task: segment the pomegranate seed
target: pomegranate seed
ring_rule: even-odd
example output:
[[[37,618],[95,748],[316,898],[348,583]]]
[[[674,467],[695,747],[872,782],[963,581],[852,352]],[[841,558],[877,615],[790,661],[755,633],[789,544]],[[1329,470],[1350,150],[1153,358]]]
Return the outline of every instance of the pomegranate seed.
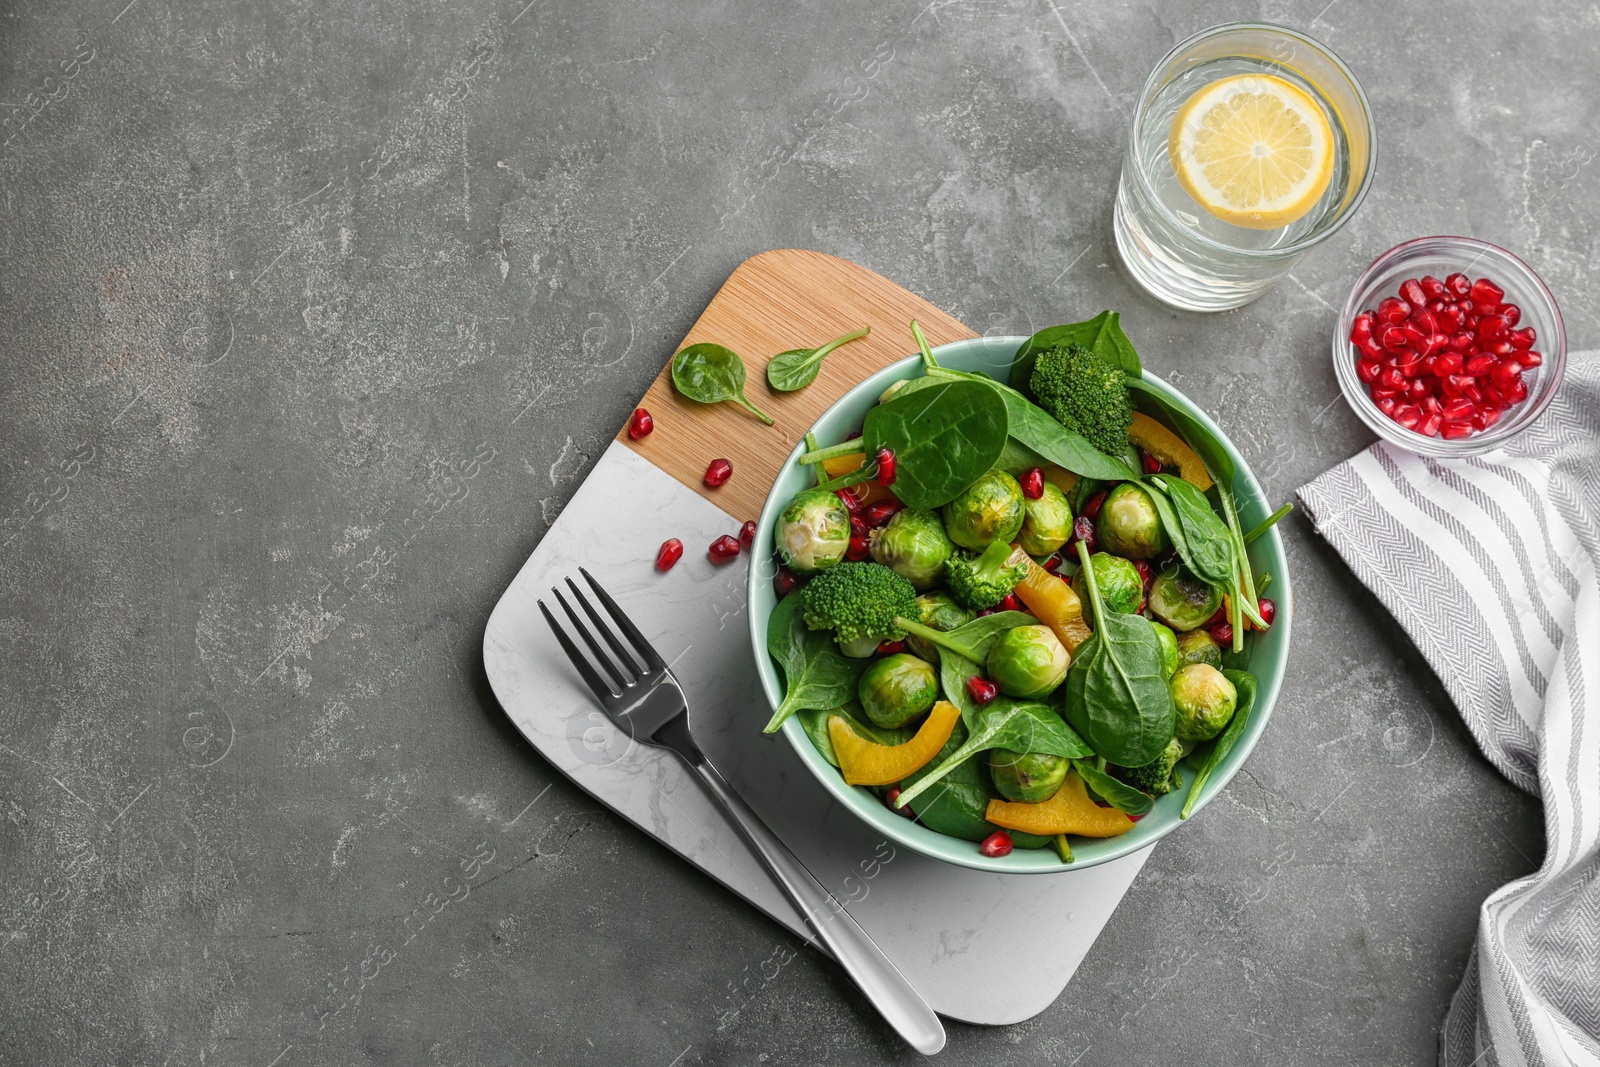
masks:
[[[1025,472],[1019,482],[1024,496],[1031,500],[1039,500],[1043,495],[1044,482],[1042,468],[1034,467]]]
[[[740,554],[741,548],[739,541],[734,537],[727,535],[722,535],[712,542],[708,549],[708,556],[715,563],[724,563],[734,558]]]
[[[1469,400],[1458,398],[1451,401],[1443,406],[1442,413],[1446,420],[1457,421],[1470,418],[1475,410],[1475,405]]]
[[[1400,327],[1405,337],[1405,347],[1420,353],[1426,348],[1428,337],[1414,322],[1407,322]]]
[[[1258,598],[1258,613],[1269,628],[1276,618],[1276,604],[1271,598]]]
[[[1373,335],[1376,319],[1372,312],[1363,312],[1353,321],[1350,339],[1353,344],[1358,344],[1365,339],[1370,339]]]
[[[1519,377],[1511,383],[1510,387],[1505,391],[1506,399],[1512,404],[1520,403],[1526,399],[1528,394],[1527,386]]]
[[[1365,384],[1371,384],[1379,377],[1381,369],[1378,363],[1365,359],[1357,361],[1356,370],[1358,378]]]
[[[1442,407],[1440,402],[1435,395],[1429,395],[1422,399],[1421,407],[1425,417],[1430,415],[1442,413]]]
[[[1226,622],[1228,618],[1228,614],[1226,606],[1220,606],[1213,614],[1202,626],[1208,629],[1220,623]]]
[[[975,611],[975,617],[980,618],[995,614],[997,612],[992,608],[985,609],[979,609]]]
[[[1386,416],[1392,418],[1397,404],[1396,400],[1392,397],[1375,398],[1375,406]]]
[[[870,551],[869,543],[866,538],[853,536],[849,540],[846,555],[851,561],[862,561],[868,558]]]
[[[1449,349],[1458,354],[1465,353],[1475,348],[1476,344],[1476,339],[1470,332],[1462,331],[1452,335],[1446,345]]]
[[[1386,389],[1376,386],[1371,391],[1371,395],[1375,401],[1380,400],[1386,400],[1395,401],[1402,398],[1403,390],[1396,390]]]
[[[1508,335],[1508,339],[1513,349],[1525,351],[1531,349],[1536,340],[1536,333],[1533,327],[1527,327],[1512,331]]]
[[[1421,411],[1413,404],[1406,403],[1397,405],[1392,416],[1393,421],[1405,428],[1410,429],[1415,428],[1421,418]]]
[[[1154,579],[1155,573],[1148,562],[1144,560],[1134,560],[1133,563],[1140,576],[1143,590],[1147,593],[1150,589]]]
[[[1520,322],[1521,314],[1521,310],[1518,305],[1506,303],[1502,305],[1501,315],[1506,319],[1508,327],[1515,327]]]
[[[899,805],[898,800],[903,791],[898,787],[892,787],[885,796],[885,804],[889,809],[899,815],[913,820],[917,817],[914,811],[907,806]]]
[[[1439,323],[1438,318],[1432,310],[1425,307],[1416,311],[1411,317],[1410,321],[1426,334],[1431,334],[1439,332]]]
[[[678,538],[670,538],[662,543],[658,551],[655,562],[656,569],[661,572],[665,572],[671,569],[683,555],[683,543]]]
[[[1504,339],[1509,332],[1508,325],[1504,316],[1497,314],[1493,315],[1485,315],[1478,323],[1478,333],[1480,340],[1486,340],[1495,341]]]
[[[726,483],[732,475],[732,465],[730,461],[724,458],[712,459],[706,470],[703,480],[708,487],[717,487]]]
[[[848,488],[836,490],[835,494],[841,501],[849,512],[853,515],[859,511],[861,507],[860,499]]]
[[[1396,367],[1389,367],[1381,372],[1378,377],[1378,385],[1384,389],[1393,390],[1403,390],[1407,384],[1405,375]]]
[[[1486,278],[1481,278],[1472,284],[1470,294],[1474,307],[1486,313],[1492,308],[1497,309],[1504,296],[1504,290]]]
[[[1462,329],[1466,321],[1466,317],[1457,304],[1445,304],[1438,313],[1438,318],[1440,329],[1453,333]]]
[[[885,525],[903,506],[898,500],[878,502],[867,507],[862,514],[866,526],[876,528]]]
[[[904,650],[904,643],[898,640],[890,641],[881,641],[877,648],[878,655],[891,655],[899,653]]]
[[[1502,413],[1498,410],[1486,410],[1478,413],[1473,420],[1478,429],[1486,429],[1494,425],[1499,419]]]
[[[1389,297],[1380,302],[1376,314],[1376,319],[1380,322],[1388,324],[1397,324],[1406,320],[1411,312],[1411,306],[1404,301],[1393,297]]]
[[[1414,279],[1409,279],[1402,283],[1399,289],[1400,298],[1408,303],[1413,307],[1418,307],[1426,303],[1427,296],[1420,283]]]
[[[1213,639],[1219,646],[1231,646],[1233,639],[1233,626],[1227,622],[1221,622],[1210,627],[1210,632]]]
[[[639,440],[653,432],[653,419],[650,413],[642,407],[635,409],[629,421],[628,430],[629,437],[634,440]]]
[[[969,696],[975,703],[984,704],[992,702],[998,694],[998,688],[995,683],[980,676],[975,675],[967,678],[966,687]]]
[[[1461,371],[1463,364],[1462,356],[1457,352],[1447,352],[1436,357],[1433,372],[1436,376],[1442,378],[1448,375],[1457,374]]]
[[[1503,391],[1509,388],[1513,381],[1520,380],[1521,366],[1514,360],[1506,360],[1494,366],[1489,373],[1489,379],[1493,385]]]
[[[1482,403],[1484,399],[1484,392],[1474,382],[1461,387],[1461,395],[1477,403]]]
[[[1385,351],[1376,339],[1368,338],[1357,343],[1358,348],[1364,356],[1375,360],[1383,356]]]
[[[1543,360],[1542,354],[1536,351],[1530,351],[1521,352],[1519,356],[1519,361],[1525,367],[1537,367],[1541,365]]]
[[[986,857],[995,858],[1003,857],[1010,854],[1013,849],[1013,842],[1009,834],[1003,830],[998,830],[983,840],[979,846],[980,853]]]
[[[1471,435],[1474,431],[1472,422],[1455,422],[1447,421],[1442,424],[1439,431],[1442,439],[1449,440],[1460,439]]]
[[[1438,413],[1425,413],[1416,428],[1416,432],[1424,436],[1434,436],[1442,422],[1442,416]]]
[[[1138,450],[1142,470],[1145,474],[1154,474],[1161,473],[1162,469],[1162,465],[1159,459],[1142,449]]]
[[[756,532],[756,523],[752,520],[748,520],[742,524],[738,535],[738,539],[742,547],[747,551],[752,547]]]
[[[855,440],[862,437],[862,430],[855,430],[847,434],[846,440]]]
[[[1085,503],[1082,515],[1097,521],[1109,490],[1102,489],[1091,495]]]
[[[1042,565],[1043,569],[1050,573],[1054,573],[1058,571],[1062,562],[1061,558],[1057,555],[1053,554],[1045,560]]]
[[[1438,300],[1450,295],[1444,283],[1437,278],[1430,276],[1424,276],[1420,281],[1420,286],[1423,292],[1431,299]]]
[[[1444,283],[1447,290],[1457,298],[1468,296],[1471,286],[1471,282],[1465,274],[1457,272],[1447,276]]]
[[[1380,342],[1385,350],[1392,352],[1404,351],[1408,346],[1407,336],[1402,326],[1390,325],[1383,330],[1380,336]]]
[[[893,452],[887,448],[879,449],[876,457],[877,461],[876,483],[884,487],[892,486],[896,477],[896,458]]]
[[[869,540],[869,530],[865,521],[858,515],[852,515],[850,519],[851,537],[865,540]]]
[[[1431,395],[1431,388],[1426,380],[1419,378],[1410,383],[1408,390],[1408,394],[1413,401],[1420,402]]]
[[[1463,374],[1470,378],[1480,377],[1488,373],[1496,363],[1495,357],[1487,354],[1481,354],[1465,360],[1463,367]]]
[[[794,591],[799,586],[799,578],[788,569],[780,567],[774,577],[774,588],[777,595],[781,598]]]
[[[1089,515],[1085,514],[1077,517],[1074,521],[1072,538],[1070,544],[1082,542],[1092,554],[1097,544],[1097,534],[1094,521]]]

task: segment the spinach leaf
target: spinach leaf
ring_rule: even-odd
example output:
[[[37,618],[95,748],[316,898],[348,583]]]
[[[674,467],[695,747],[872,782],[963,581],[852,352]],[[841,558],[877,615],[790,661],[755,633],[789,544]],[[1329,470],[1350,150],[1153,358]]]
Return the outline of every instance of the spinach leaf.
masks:
[[[1194,568],[1183,526],[1180,522],[1172,504],[1158,486],[1152,486],[1146,482],[1140,482],[1141,486],[1145,488],[1174,549],[1178,554],[1184,566],[1192,572]],[[1076,507],[1075,513],[1082,509]]]
[[[910,508],[932,509],[950,501],[991,468],[1004,447],[1007,434],[1006,406],[992,386],[970,381],[950,381],[938,388],[896,397],[869,410],[863,422],[864,451],[870,456],[887,447],[897,458],[894,494]]]
[[[920,776],[917,783],[902,793],[901,803],[908,803],[934,785],[970,757],[989,749],[1004,748],[1026,753],[1046,753],[1071,758],[1090,756],[1094,753],[1080,736],[1052,709],[1042,703],[999,698],[978,712],[976,722],[963,743],[925,774]]]
[[[956,706],[960,712],[962,721],[970,730],[983,706],[974,701],[967,690],[967,679],[981,675],[982,671],[980,664],[965,656],[948,649],[941,649],[938,654],[941,685],[946,699]]]
[[[983,663],[996,640],[1005,632],[1019,626],[1036,624],[1039,620],[1029,613],[1014,611],[1001,611],[972,621],[949,631],[938,631],[915,620],[896,618],[896,626],[924,638],[942,650],[947,650],[965,658],[975,665]]]
[[[1097,795],[1125,814],[1137,816],[1147,814],[1153,806],[1154,801],[1151,796],[1113,777],[1100,769],[1097,760],[1075,759],[1073,765],[1090,789]]]
[[[788,350],[775,356],[767,363],[766,373],[769,385],[776,391],[785,392],[798,390],[812,383],[818,375],[823,361],[832,351],[846,343],[868,336],[871,327],[864,327],[833,340],[817,348]]]
[[[1174,711],[1164,673],[1161,646],[1148,620],[1141,616],[1109,611],[1101,599],[1085,545],[1079,541],[1078,550],[1094,618],[1094,634],[1080,645],[1066,677],[1066,719],[1093,747],[1095,753],[1121,766],[1139,767],[1155,759],[1174,735]]]
[[[1195,486],[1179,477],[1157,477],[1150,479],[1166,495],[1182,528],[1187,552],[1185,562],[1194,573],[1215,583],[1226,583],[1233,572],[1234,546],[1229,526],[1214,511],[1208,498]]]
[[[987,770],[978,757],[968,759],[944,775],[938,786],[920,797],[911,806],[922,824],[936,832],[971,841],[980,841],[994,832],[995,827],[987,822],[985,816],[991,793]],[[906,791],[912,788],[965,742],[969,730],[959,721],[946,744],[931,762],[902,781],[902,803]]]
[[[1107,310],[1084,322],[1050,327],[1038,332],[1018,349],[1009,381],[1014,388],[1027,391],[1037,353],[1046,349],[1073,344],[1081,344],[1124,371],[1127,376],[1137,379],[1142,373],[1142,367],[1136,351],[1122,330],[1118,313]]]
[[[907,727],[889,729],[878,727],[865,717],[859,703],[853,701],[841,707],[830,709],[808,709],[798,712],[798,718],[807,735],[822,756],[835,767],[839,766],[828,729],[828,720],[837,714],[861,737],[879,744],[892,746],[905,743],[914,735],[915,729]]]
[[[745,397],[746,369],[743,360],[729,348],[711,343],[700,343],[687,347],[676,354],[672,362],[671,375],[674,385],[680,394],[693,401],[710,404],[731,400],[741,405],[769,426],[774,424],[774,420],[756,407]]]
[[[1236,711],[1226,728],[1216,739],[1191,784],[1180,816],[1186,819],[1192,813],[1210,776],[1229,754],[1247,727],[1257,695],[1257,681],[1254,675],[1244,671],[1225,669],[1223,673],[1235,686],[1238,696]]]
[[[855,696],[859,678],[870,660],[844,657],[828,631],[809,629],[803,618],[803,597],[792,594],[779,601],[768,622],[767,651],[782,667],[787,693],[762,732],[774,733],[789,716],[802,709],[834,709],[844,704]]]
[[[1201,459],[1215,482],[1231,486],[1235,475],[1235,465],[1220,441],[1189,412],[1169,399],[1141,378],[1130,377],[1126,383],[1132,392],[1135,406],[1149,414],[1163,416],[1157,421],[1162,421],[1182,437]]]

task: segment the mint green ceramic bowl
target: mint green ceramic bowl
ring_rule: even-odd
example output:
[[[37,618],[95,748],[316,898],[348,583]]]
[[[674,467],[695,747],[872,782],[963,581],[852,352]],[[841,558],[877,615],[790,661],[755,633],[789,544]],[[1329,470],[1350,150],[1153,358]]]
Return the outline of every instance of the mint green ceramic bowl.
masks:
[[[1128,834],[1105,840],[1073,838],[1074,864],[1064,865],[1051,849],[1016,850],[1006,857],[990,858],[980,854],[976,843],[943,835],[890,812],[868,789],[846,785],[838,771],[818,753],[796,718],[789,719],[781,730],[811,773],[836,800],[893,842],[934,858],[978,870],[1015,874],[1070,872],[1113,860],[1147,847],[1178,828],[1186,790],[1164,796]],[[1253,636],[1250,667],[1260,682],[1255,710],[1243,737],[1206,785],[1195,814],[1223,790],[1250,755],[1270,719],[1284,676],[1293,611],[1290,577],[1280,535],[1275,528],[1251,545],[1250,556],[1256,571],[1273,575],[1272,593],[1280,609],[1271,631]],[[765,652],[767,623],[777,599],[772,582],[771,550],[775,517],[796,493],[814,484],[813,472],[797,463],[802,447],[795,448],[780,471],[759,517],[755,544],[763,548],[752,555],[748,600],[751,636],[758,673],[772,709],[782,700],[780,671]],[[812,429],[823,446],[843,441],[892,382],[920,374],[920,360],[913,355],[865,379],[825,412]],[[1147,372],[1144,379],[1191,412],[1218,436],[1237,468],[1234,490],[1245,529],[1265,519],[1273,509],[1243,458],[1213,422],[1184,396]],[[1024,337],[985,337],[944,345],[935,350],[941,365],[1004,377]],[[751,723],[759,723],[766,715],[750,715]],[[1185,763],[1186,781],[1193,775]]]

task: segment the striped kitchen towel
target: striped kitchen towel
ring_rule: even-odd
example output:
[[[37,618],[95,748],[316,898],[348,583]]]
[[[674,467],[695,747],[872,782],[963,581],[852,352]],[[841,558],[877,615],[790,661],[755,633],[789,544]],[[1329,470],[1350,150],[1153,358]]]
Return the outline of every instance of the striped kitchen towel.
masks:
[[[1424,459],[1381,441],[1298,491],[1318,530],[1399,621],[1438,675],[1488,759],[1515,784],[1542,798],[1546,819],[1547,853],[1539,871],[1496,890],[1481,906],[1473,955],[1441,1029],[1440,1066],[1600,1064],[1600,578],[1600,351],[1571,355],[1564,383],[1544,417],[1501,450],[1461,460]]]

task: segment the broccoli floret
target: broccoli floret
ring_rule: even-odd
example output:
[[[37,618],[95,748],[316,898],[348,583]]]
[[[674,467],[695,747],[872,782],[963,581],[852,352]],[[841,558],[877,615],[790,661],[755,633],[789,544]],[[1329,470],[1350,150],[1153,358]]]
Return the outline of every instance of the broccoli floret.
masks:
[[[1045,349],[1037,356],[1029,385],[1039,404],[1067,429],[1077,432],[1102,452],[1119,457],[1126,452],[1132,417],[1132,407],[1122,371],[1080,343]]]
[[[1176,765],[1187,753],[1189,747],[1174,737],[1162,753],[1153,761],[1137,768],[1115,768],[1115,775],[1123,781],[1152,796],[1161,796],[1181,788],[1184,783]]]
[[[946,559],[945,566],[948,589],[958,602],[974,610],[992,608],[1007,596],[1028,573],[1027,560],[1010,561],[1014,551],[1011,545],[1003,541],[995,541],[980,554],[959,552]]]
[[[901,639],[905,633],[895,625],[896,617],[917,617],[916,592],[910,581],[889,568],[875,562],[846,561],[838,564],[820,573],[805,586],[803,618],[810,629],[831,629],[846,655],[868,656],[880,641]]]

